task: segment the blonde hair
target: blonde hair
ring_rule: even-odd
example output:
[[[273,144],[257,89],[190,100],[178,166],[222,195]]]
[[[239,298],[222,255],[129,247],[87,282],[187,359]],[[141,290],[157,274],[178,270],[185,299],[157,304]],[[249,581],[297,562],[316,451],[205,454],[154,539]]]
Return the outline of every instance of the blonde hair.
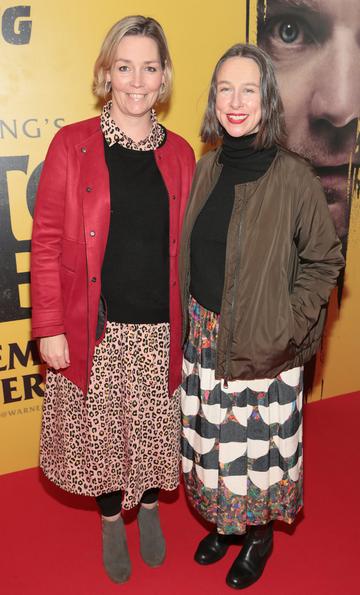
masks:
[[[153,39],[156,43],[159,51],[161,67],[164,74],[164,83],[160,89],[159,98],[159,102],[164,102],[169,98],[172,86],[173,70],[172,63],[165,34],[161,26],[154,18],[137,15],[125,17],[113,25],[106,35],[104,40],[94,67],[93,93],[101,99],[109,99],[110,93],[105,87],[106,79],[106,73],[111,67],[118,46],[123,37],[130,35],[139,35]]]

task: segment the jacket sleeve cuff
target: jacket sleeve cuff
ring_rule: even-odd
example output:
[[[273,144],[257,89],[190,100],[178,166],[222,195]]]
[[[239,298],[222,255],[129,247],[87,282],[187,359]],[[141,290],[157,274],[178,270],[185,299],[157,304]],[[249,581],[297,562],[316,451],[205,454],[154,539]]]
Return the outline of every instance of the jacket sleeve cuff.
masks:
[[[37,339],[45,337],[54,336],[62,334],[65,334],[65,329],[63,325],[52,325],[54,326],[34,327],[32,329],[32,337],[33,339]]]

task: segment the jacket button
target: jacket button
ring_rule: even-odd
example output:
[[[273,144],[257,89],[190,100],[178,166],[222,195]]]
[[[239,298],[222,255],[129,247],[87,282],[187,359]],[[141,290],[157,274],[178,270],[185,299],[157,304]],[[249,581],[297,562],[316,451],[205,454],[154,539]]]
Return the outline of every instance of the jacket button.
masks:
[[[176,282],[175,280],[172,282],[172,286],[176,286]]]
[[[89,235],[92,237],[95,237],[96,236],[96,232],[92,230],[91,230]]]
[[[174,195],[173,194],[171,198],[174,200],[176,200],[176,196]]]
[[[82,153],[86,153],[87,151],[86,147],[81,147],[81,151]]]
[[[172,242],[172,244],[175,244],[176,243],[176,239],[173,239]]]
[[[86,186],[86,192],[90,193],[92,191],[92,187],[88,186],[87,188]]]
[[[95,278],[97,277],[92,277],[91,280],[91,282],[95,283],[97,279]]]

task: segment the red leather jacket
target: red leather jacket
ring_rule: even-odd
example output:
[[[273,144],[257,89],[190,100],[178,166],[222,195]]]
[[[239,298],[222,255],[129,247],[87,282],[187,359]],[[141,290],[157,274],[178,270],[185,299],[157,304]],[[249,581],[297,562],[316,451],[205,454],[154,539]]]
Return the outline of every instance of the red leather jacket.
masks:
[[[65,333],[69,344],[71,365],[60,372],[75,384],[86,394],[88,387],[95,345],[102,340],[104,332],[96,340],[96,332],[101,291],[101,269],[109,231],[110,209],[109,177],[104,155],[103,136],[100,127],[100,117],[63,127],[55,136],[49,148],[41,176],[36,201],[32,241],[31,287],[32,299],[32,328],[34,338]],[[168,130],[166,143],[155,151],[156,162],[169,194],[170,316],[170,350],[169,391],[171,395],[181,381],[181,311],[178,275],[178,256],[180,232],[195,163],[193,151],[186,141]]]

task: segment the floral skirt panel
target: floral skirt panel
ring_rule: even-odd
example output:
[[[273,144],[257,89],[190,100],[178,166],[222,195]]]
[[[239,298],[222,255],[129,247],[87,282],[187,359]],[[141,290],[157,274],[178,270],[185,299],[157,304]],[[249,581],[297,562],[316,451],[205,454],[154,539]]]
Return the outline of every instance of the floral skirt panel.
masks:
[[[182,420],[182,462],[186,492],[192,506],[207,520],[215,524],[219,533],[228,534],[243,534],[247,525],[263,524],[276,519],[291,523],[302,506],[302,485],[303,481],[302,456],[302,368],[295,368],[282,373],[274,379],[246,380],[229,381],[226,389],[223,380],[216,380],[214,374],[219,320],[219,315],[204,309],[191,297],[190,304],[190,333],[185,349],[183,367],[184,376],[181,392]]]
[[[48,370],[43,410],[40,461],[41,466],[46,476],[66,491],[91,496],[96,496],[123,489],[123,507],[128,509],[137,505],[144,491],[156,487],[168,490],[176,489],[179,481],[180,443],[181,422],[179,389],[171,398],[168,394],[168,372],[170,335],[168,323],[152,324],[123,324],[108,321],[104,339],[95,350],[89,390],[86,400],[76,386],[60,374]]]

